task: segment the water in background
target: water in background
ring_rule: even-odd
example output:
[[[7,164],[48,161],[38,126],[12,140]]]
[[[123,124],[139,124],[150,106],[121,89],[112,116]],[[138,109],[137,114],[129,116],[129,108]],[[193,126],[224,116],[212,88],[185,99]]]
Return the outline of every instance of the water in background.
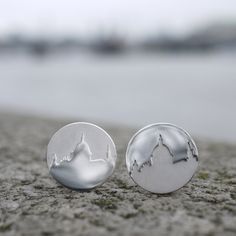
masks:
[[[112,57],[104,57],[87,55],[75,56],[51,56],[42,60],[25,56],[13,57],[0,57],[0,109],[10,110],[47,116],[81,118],[85,120],[95,120],[141,127],[150,123],[159,122],[170,122],[183,127],[190,132],[201,137],[208,137],[219,140],[228,141],[236,141],[236,55],[214,54],[200,55],[184,55],[174,56],[163,55],[159,56],[153,55],[123,55]]]

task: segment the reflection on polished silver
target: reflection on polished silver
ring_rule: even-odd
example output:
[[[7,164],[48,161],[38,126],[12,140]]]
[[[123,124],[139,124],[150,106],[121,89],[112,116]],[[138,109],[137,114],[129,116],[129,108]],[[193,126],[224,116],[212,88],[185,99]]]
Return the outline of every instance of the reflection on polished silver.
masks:
[[[104,130],[97,126],[89,123],[81,122],[77,122],[65,126],[56,132],[51,139],[48,145],[47,152],[47,162],[50,173],[59,183],[69,188],[80,190],[91,189],[105,182],[108,177],[112,174],[115,167],[116,157],[116,148],[111,138]]]
[[[172,192],[182,187],[189,182],[197,169],[198,165],[198,150],[193,140],[186,131],[172,124],[159,123],[150,125],[140,130],[133,136],[128,145],[126,155],[126,163],[129,174],[134,181],[143,188],[151,192],[158,193],[167,193]]]

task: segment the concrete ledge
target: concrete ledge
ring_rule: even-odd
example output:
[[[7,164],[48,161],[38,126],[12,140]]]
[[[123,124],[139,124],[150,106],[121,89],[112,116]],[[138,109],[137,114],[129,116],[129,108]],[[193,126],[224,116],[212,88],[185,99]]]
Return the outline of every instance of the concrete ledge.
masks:
[[[0,114],[0,235],[99,235],[220,235],[236,235],[236,146],[224,143],[216,143],[203,140],[197,140],[200,153],[200,170],[189,184],[177,192],[167,195],[157,195],[149,193],[136,186],[129,177],[125,165],[125,152],[128,141],[135,130],[123,127],[107,127],[101,124],[111,135],[116,143],[118,152],[118,162],[116,170],[112,177],[102,186],[89,192],[80,192],[72,191],[61,186],[49,176],[45,160],[45,152],[48,141],[54,132],[69,121],[56,121],[44,119],[6,114]]]

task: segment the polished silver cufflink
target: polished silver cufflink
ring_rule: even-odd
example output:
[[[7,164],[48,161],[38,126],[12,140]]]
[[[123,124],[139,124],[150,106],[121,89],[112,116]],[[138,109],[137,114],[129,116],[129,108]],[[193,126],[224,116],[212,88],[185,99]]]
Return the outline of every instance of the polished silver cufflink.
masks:
[[[60,129],[54,134],[49,143],[47,149],[47,162],[50,174],[61,184],[69,188],[77,190],[89,190],[104,183],[112,174],[114,170],[117,156],[115,145],[111,137],[101,128],[91,123],[77,122],[65,126]]]
[[[190,135],[183,129],[171,124],[157,123],[145,127],[137,132],[131,139],[128,145],[126,153],[126,163],[129,174],[133,181],[146,190],[155,193],[169,193],[177,190],[190,181],[197,169],[198,165],[198,151],[196,145]],[[77,190],[88,190],[96,187],[104,183],[112,174],[114,170],[117,156],[114,142],[108,134],[101,128],[91,123],[78,122],[64,126],[55,133],[48,144],[47,153],[47,162],[50,174],[60,183],[69,188]]]
[[[133,181],[144,189],[154,193],[169,193],[177,190],[182,187],[190,181],[197,169],[198,165],[198,151],[196,145],[190,135],[183,129],[171,124],[157,123],[145,127],[137,132],[131,139],[128,145],[126,155],[126,163],[129,174]]]

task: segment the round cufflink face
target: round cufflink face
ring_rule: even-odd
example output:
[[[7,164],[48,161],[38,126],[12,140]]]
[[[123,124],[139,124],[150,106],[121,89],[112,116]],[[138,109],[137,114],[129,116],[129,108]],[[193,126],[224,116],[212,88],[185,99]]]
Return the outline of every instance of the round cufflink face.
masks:
[[[111,176],[115,168],[116,156],[116,149],[114,143],[109,135],[104,130],[97,126],[89,123],[81,122],[73,123],[65,126],[56,132],[51,139],[48,145],[47,152],[47,162],[50,173],[58,182],[67,187],[72,189],[81,190],[91,189],[105,182],[107,178]]]
[[[137,132],[131,139],[128,145],[126,155],[126,163],[129,174],[135,183],[147,190],[154,193],[168,193],[179,189],[189,182],[196,171],[198,166],[198,150],[193,140],[187,132],[177,126],[170,124],[157,123],[146,127]]]

